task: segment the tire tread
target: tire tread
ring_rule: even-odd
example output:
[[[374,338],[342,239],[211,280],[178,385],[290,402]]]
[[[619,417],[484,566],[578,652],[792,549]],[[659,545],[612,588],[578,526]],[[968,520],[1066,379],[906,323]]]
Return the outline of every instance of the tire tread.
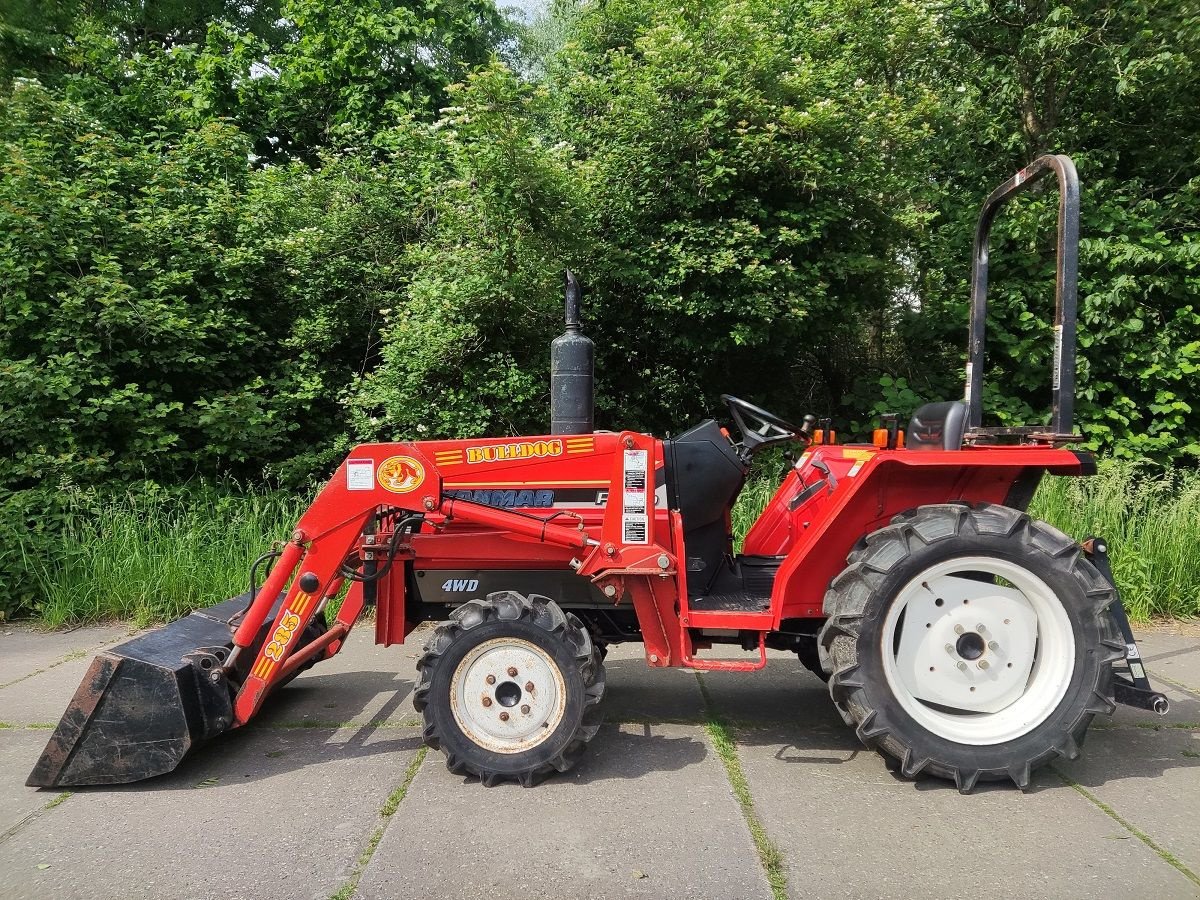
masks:
[[[923,506],[896,516],[891,524],[867,536],[850,552],[845,570],[833,579],[824,599],[827,619],[818,641],[822,663],[830,673],[829,692],[838,711],[866,746],[898,762],[901,773],[910,779],[923,772],[953,781],[962,793],[970,793],[980,780],[989,781],[1007,778],[1023,791],[1029,789],[1031,772],[1057,758],[1075,759],[1094,714],[1110,714],[1115,706],[1110,689],[1111,663],[1125,656],[1124,644],[1117,639],[1108,609],[1115,598],[1115,592],[1084,557],[1077,543],[1053,526],[1033,520],[1023,512],[1001,505],[952,503]],[[1002,769],[983,769],[931,757],[915,758],[915,751],[896,723],[889,722],[885,711],[871,706],[858,659],[858,642],[864,616],[872,611],[867,607],[892,570],[921,549],[965,534],[1004,536],[1020,543],[1028,554],[1043,554],[1077,578],[1090,615],[1098,619],[1103,653],[1089,703],[1083,705],[1071,726],[1032,754],[1013,760]]]
[[[573,734],[560,751],[544,763],[521,772],[503,773],[491,770],[461,755],[446,750],[446,767],[452,774],[477,776],[482,784],[489,787],[511,779],[529,788],[555,772],[566,772],[575,765],[587,745],[596,735],[602,722],[600,707],[605,694],[605,672],[600,653],[583,623],[572,613],[565,612],[550,598],[533,594],[527,596],[511,591],[490,593],[486,599],[471,600],[454,610],[450,618],[435,627],[417,664],[418,680],[413,692],[413,704],[416,711],[423,714],[423,742],[432,749],[443,750],[443,743],[431,711],[433,679],[442,658],[452,644],[476,628],[495,621],[526,621],[571,647],[583,684],[583,705],[582,714]]]

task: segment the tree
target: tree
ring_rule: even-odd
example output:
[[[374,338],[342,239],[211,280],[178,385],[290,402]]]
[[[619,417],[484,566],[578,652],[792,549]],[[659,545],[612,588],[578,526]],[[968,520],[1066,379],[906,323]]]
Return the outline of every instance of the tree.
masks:
[[[375,433],[406,433],[418,423],[443,435],[546,427],[546,341],[558,328],[558,272],[568,263],[586,279],[585,315],[598,348],[600,420],[606,426],[676,429],[717,406],[721,391],[746,393],[789,414],[833,410],[855,377],[854,362],[869,354],[860,320],[886,305],[897,283],[896,234],[907,227],[897,216],[892,193],[902,183],[891,167],[921,141],[920,106],[861,81],[828,29],[813,25],[803,4],[717,3],[687,6],[613,2],[582,8],[570,40],[547,62],[545,79],[523,88],[500,66],[471,81],[441,125],[453,168],[429,257],[417,260],[408,304],[385,336],[384,363],[358,394],[366,425],[376,418]],[[447,362],[424,368],[414,361],[441,354]]]
[[[984,192],[1041,152],[1067,152],[1076,160],[1084,186],[1080,282],[1080,400],[1076,413],[1089,445],[1136,459],[1195,460],[1200,411],[1194,409],[1200,347],[1197,265],[1200,260],[1200,135],[1194,124],[1196,97],[1195,59],[1200,58],[1200,13],[1186,4],[1071,4],[1024,0],[980,2],[949,11],[942,23],[948,44],[933,71],[944,86],[943,103],[950,118],[939,134],[937,213],[915,253],[923,279],[916,287],[922,299],[921,314],[909,326],[932,350],[929,359],[960,359],[962,340],[946,331],[964,316],[971,227]],[[994,244],[990,367],[993,375],[986,401],[1003,423],[1043,421],[1049,393],[1053,267],[1054,196],[1022,200],[1002,217]],[[923,396],[947,395],[941,362],[913,378]]]

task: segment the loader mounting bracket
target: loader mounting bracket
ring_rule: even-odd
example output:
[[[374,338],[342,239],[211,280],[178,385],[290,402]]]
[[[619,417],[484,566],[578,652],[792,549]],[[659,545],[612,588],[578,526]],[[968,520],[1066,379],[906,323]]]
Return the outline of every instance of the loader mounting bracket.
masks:
[[[1155,712],[1159,715],[1165,715],[1169,710],[1169,700],[1165,695],[1154,690],[1149,681],[1129,620],[1114,579],[1108,557],[1108,543],[1103,537],[1091,536],[1082,543],[1083,550],[1102,575],[1112,586],[1117,595],[1110,611],[1126,646],[1126,670],[1114,672],[1113,683],[1114,699],[1120,704]]]

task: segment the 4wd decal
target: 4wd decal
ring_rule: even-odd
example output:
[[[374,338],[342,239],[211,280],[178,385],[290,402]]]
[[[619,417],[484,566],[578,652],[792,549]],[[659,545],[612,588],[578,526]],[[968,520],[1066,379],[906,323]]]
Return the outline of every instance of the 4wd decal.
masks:
[[[471,464],[556,456],[563,455],[563,442],[560,438],[549,440],[525,441],[491,445],[467,447],[467,463]]]
[[[410,456],[393,456],[383,461],[379,466],[377,474],[379,486],[393,493],[408,493],[420,486],[424,480],[425,474],[423,466],[418,460]]]

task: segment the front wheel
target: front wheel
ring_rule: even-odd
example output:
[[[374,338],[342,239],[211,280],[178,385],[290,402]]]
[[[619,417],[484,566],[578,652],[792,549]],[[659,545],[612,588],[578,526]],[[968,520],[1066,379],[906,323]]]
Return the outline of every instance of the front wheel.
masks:
[[[463,605],[435,629],[418,664],[419,680],[414,692],[414,707],[424,715],[424,742],[445,752],[447,766],[453,773],[477,775],[486,786],[509,779],[530,786],[548,774],[571,768],[600,727],[599,706],[604,694],[605,675],[600,656],[583,624],[548,598],[505,591]]]
[[[864,743],[896,761],[902,774],[913,777],[922,772],[951,779],[965,794],[980,780],[1010,779],[1022,789],[1028,788],[1032,771],[1060,756],[1074,759],[1094,714],[1111,712],[1111,664],[1125,654],[1107,611],[1116,594],[1069,536],[1004,506],[949,504],[921,507],[871,535],[850,555],[847,568],[834,580],[824,602],[829,616],[820,638],[833,701]]]

